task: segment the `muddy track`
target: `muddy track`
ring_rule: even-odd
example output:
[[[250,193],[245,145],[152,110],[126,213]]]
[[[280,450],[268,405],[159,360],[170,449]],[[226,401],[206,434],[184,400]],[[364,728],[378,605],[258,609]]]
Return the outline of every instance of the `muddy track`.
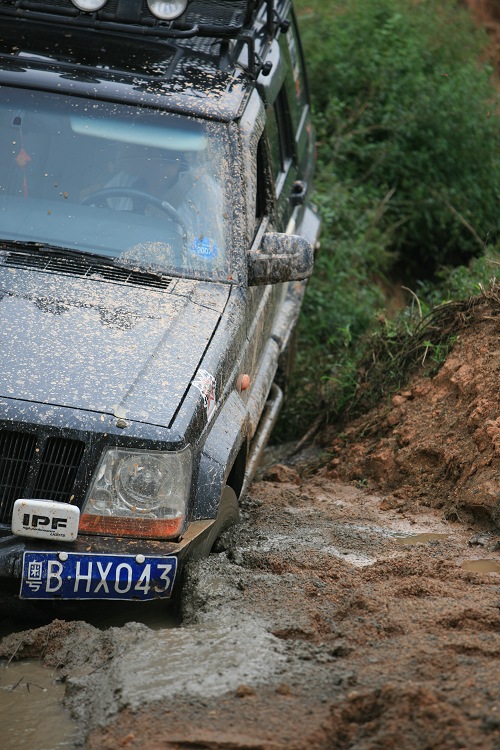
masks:
[[[312,749],[317,748],[499,748],[500,738],[500,685],[498,679],[500,652],[500,536],[455,522],[446,522],[433,513],[410,514],[385,508],[384,498],[352,485],[336,484],[319,476],[300,481],[292,469],[284,472],[289,482],[256,482],[246,503],[242,525],[225,536],[226,549],[190,567],[181,627],[153,629],[139,622],[102,630],[86,623],[57,620],[44,627],[7,636],[1,644],[0,657],[39,657],[66,682],[64,703],[88,748],[192,748]],[[488,572],[476,572],[473,567],[486,558]]]

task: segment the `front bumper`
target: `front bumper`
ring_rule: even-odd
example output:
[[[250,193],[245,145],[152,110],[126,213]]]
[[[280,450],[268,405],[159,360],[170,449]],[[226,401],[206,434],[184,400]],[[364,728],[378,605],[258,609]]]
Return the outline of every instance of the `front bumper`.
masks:
[[[7,529],[0,530],[0,580],[11,588],[12,584],[20,586],[23,573],[23,563],[24,553],[52,553],[62,558],[70,556],[77,560],[81,557],[82,565],[86,562],[88,568],[89,556],[120,556],[134,558],[140,557],[161,559],[175,557],[177,561],[177,577],[185,561],[203,541],[209,533],[214,520],[202,520],[191,523],[183,537],[179,542],[81,535],[73,542],[54,542],[21,537],[13,534]],[[93,598],[82,596],[77,593],[62,596],[55,594],[54,599],[76,600],[82,598]],[[94,598],[112,598],[104,596]],[[34,594],[32,598],[40,598]]]

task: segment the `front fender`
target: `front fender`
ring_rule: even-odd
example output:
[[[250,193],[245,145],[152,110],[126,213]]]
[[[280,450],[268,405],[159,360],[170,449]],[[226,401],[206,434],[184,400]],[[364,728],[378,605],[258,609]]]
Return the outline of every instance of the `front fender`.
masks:
[[[193,511],[192,520],[198,520],[216,517],[223,489],[234,462],[246,438],[247,424],[247,413],[242,400],[237,392],[233,391],[217,416],[216,420],[206,441],[201,455]]]

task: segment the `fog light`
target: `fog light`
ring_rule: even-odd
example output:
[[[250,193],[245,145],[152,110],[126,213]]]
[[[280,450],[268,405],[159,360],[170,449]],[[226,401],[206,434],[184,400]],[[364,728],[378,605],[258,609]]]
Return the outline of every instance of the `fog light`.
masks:
[[[148,7],[153,15],[162,20],[171,20],[176,18],[182,14],[186,9],[188,0],[147,0]]]
[[[106,4],[107,0],[72,0],[73,4],[79,9],[83,11],[90,12],[96,11],[102,8]]]

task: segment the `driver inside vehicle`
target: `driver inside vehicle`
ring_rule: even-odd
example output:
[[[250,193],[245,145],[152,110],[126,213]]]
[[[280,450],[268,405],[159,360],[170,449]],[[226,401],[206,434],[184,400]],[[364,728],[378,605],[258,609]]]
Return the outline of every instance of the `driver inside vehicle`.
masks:
[[[189,165],[180,155],[173,151],[164,151],[159,154],[157,149],[129,144],[125,144],[120,148],[120,152],[116,160],[116,171],[112,178],[105,184],[105,188],[127,188],[145,193],[161,200],[169,202],[169,197],[175,199],[175,192],[170,196],[170,192],[177,182],[181,173],[189,170]],[[146,213],[148,205],[145,197],[118,196],[106,198],[107,205],[115,210]]]
[[[105,189],[116,189],[116,194],[105,198],[102,203],[116,211],[131,211],[153,217],[164,218],[166,214],[177,223],[186,242],[189,265],[210,267],[218,255],[218,238],[222,236],[223,199],[221,185],[199,165],[191,165],[183,153],[133,144],[123,144],[115,163],[115,173],[105,184]],[[127,196],[127,190],[137,192]]]

